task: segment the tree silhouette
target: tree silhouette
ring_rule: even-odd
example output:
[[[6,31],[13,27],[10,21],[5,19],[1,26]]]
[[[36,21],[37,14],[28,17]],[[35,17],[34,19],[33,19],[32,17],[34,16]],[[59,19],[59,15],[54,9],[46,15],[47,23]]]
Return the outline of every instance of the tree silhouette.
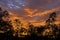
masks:
[[[10,22],[2,20],[4,19],[2,18],[6,16],[7,17],[9,13],[5,10],[4,12],[0,7],[0,38],[4,38],[2,39],[7,38],[8,38],[12,36],[12,28],[11,30],[12,26],[10,23]]]
[[[58,25],[57,25],[54,23],[57,20],[55,19],[56,18],[56,13],[54,12],[50,14],[50,15],[49,17],[48,20],[46,20],[46,27],[45,27],[46,32],[44,31],[45,34],[47,33],[48,34],[47,36],[49,36],[50,38],[56,38],[58,34],[59,35],[59,29],[58,29]],[[51,28],[52,32],[49,32]],[[52,36],[50,35],[49,34],[52,33]],[[48,30],[49,30],[49,31]],[[47,32],[48,32],[48,33]]]
[[[52,13],[51,13],[49,17],[46,21],[46,23],[48,26],[54,24],[54,23],[56,20],[55,21],[56,15],[56,13],[54,12]]]
[[[5,21],[1,18],[9,15],[6,14],[10,14],[6,11],[2,11],[1,7],[0,9],[0,30],[5,32],[10,29],[11,29],[12,25],[7,21]]]
[[[54,12],[51,14],[50,14],[49,18],[55,18],[56,17],[56,13]]]
[[[33,28],[35,29],[35,33],[37,36],[41,36],[42,32],[44,31],[44,27],[42,26],[38,27]]]
[[[32,33],[34,32],[34,25],[30,24],[29,25],[29,32]]]
[[[2,13],[4,13],[4,16],[9,16],[8,10],[7,12],[6,10]]]
[[[0,6],[0,11],[1,13],[2,9]]]
[[[10,23],[11,21],[5,21],[2,19],[2,17],[8,17],[9,15],[8,11],[5,10],[4,12],[0,7],[0,31],[3,31],[4,32],[4,37],[7,36],[7,39],[10,36],[11,37],[11,35],[13,35],[13,31],[16,34],[16,37],[22,37],[23,36],[23,37],[26,37],[25,34],[23,34],[27,32],[27,33],[30,33],[29,37],[30,39],[35,38],[35,39],[39,37],[40,38],[43,37],[44,40],[44,37],[46,38],[47,37],[48,38],[49,37],[49,38],[52,38],[53,37],[56,38],[57,36],[60,37],[59,35],[60,35],[60,24],[58,25],[54,23],[57,20],[55,18],[56,18],[56,13],[54,12],[49,15],[49,18],[46,20],[46,25],[45,26],[38,26],[38,27],[34,27],[34,25],[30,23],[29,23],[29,26],[28,26],[29,28],[28,28],[28,32],[27,29],[26,29],[22,27],[23,24],[21,24],[21,21],[19,19],[15,19],[14,22],[16,25],[15,26],[16,26],[16,31],[14,31],[12,28],[13,25]],[[1,34],[1,32],[0,32],[0,38],[3,34]],[[44,36],[45,35],[45,36]]]

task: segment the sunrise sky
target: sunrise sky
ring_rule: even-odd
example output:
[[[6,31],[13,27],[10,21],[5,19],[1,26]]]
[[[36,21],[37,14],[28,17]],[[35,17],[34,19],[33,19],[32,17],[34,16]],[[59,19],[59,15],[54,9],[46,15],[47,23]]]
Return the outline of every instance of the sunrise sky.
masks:
[[[41,21],[42,22],[46,20],[47,19],[48,19],[49,14],[53,12],[56,12],[57,14],[57,18],[56,19],[60,21],[60,0],[0,0],[0,7],[2,7],[2,9],[7,10],[10,12],[11,12],[19,16],[20,17],[21,17],[26,20],[33,23],[37,23]]]

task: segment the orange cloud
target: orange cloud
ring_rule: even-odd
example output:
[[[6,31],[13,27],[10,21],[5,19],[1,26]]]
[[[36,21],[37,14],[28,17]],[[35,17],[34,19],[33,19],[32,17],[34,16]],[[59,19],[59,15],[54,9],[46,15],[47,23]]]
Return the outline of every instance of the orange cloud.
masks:
[[[33,16],[36,11],[37,13],[37,9],[34,10],[29,8],[25,8],[24,11],[28,14],[26,15],[32,17]]]
[[[44,26],[46,24],[45,21],[41,20],[43,21],[33,20],[29,20],[29,23],[33,24],[35,26],[42,26],[40,25]]]
[[[44,10],[43,12],[39,12],[32,16],[42,16],[52,13],[52,12],[59,11],[59,8],[55,8],[48,10]]]
[[[25,8],[24,11],[25,11],[27,15],[26,16],[32,17],[37,16],[41,17],[42,16],[49,14],[56,11],[59,11],[60,8],[59,7],[57,8],[53,8],[48,10],[44,10],[43,12],[36,10],[38,9],[33,10],[29,8]]]

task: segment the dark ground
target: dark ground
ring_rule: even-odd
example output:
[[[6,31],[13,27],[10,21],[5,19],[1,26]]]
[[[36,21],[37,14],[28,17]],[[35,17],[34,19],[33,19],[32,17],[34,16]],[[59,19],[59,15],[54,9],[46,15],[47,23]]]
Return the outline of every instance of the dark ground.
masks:
[[[0,40],[60,40],[60,39],[59,35],[57,38],[48,38],[47,36],[43,37],[44,36],[38,36],[34,35],[23,37],[25,38],[17,37],[18,36],[13,37],[12,35],[2,34],[0,34]]]

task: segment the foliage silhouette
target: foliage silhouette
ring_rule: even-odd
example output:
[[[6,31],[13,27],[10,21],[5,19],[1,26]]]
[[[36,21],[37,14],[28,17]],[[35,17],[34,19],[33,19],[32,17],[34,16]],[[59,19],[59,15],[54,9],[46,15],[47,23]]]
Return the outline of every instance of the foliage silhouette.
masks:
[[[58,25],[54,23],[56,20],[57,19],[55,19],[57,14],[54,12],[50,14],[48,19],[46,21],[46,25],[44,26],[40,26],[36,27],[38,26],[34,27],[35,26],[31,24],[30,23],[28,27],[29,27],[28,31],[24,28],[21,27],[19,28],[19,22],[21,24],[21,23],[18,19],[14,20],[16,23],[18,27],[17,29],[20,29],[18,30],[20,31],[17,30],[15,38],[13,35],[12,35],[14,31],[13,31],[11,23],[10,25],[11,20],[10,22],[6,21],[3,20],[2,17],[6,17],[10,15],[9,14],[8,11],[5,10],[4,12],[0,7],[0,31],[4,31],[4,33],[0,33],[0,37],[3,38],[1,37],[6,38],[8,38],[8,40],[10,39],[11,40],[10,38],[18,40],[19,39],[27,39],[25,40],[30,39],[34,40],[33,39],[35,40],[36,38],[36,40],[41,39],[43,40],[47,38],[48,39],[53,39],[60,38],[59,34],[60,36],[60,31],[59,27],[60,29],[60,24]],[[19,38],[18,35],[18,33],[20,33],[25,32],[30,33],[29,37],[28,35],[23,38]],[[22,26],[23,25],[21,25],[21,26]],[[8,31],[7,32],[7,30],[8,30]],[[23,36],[24,36],[24,35],[23,34]]]

